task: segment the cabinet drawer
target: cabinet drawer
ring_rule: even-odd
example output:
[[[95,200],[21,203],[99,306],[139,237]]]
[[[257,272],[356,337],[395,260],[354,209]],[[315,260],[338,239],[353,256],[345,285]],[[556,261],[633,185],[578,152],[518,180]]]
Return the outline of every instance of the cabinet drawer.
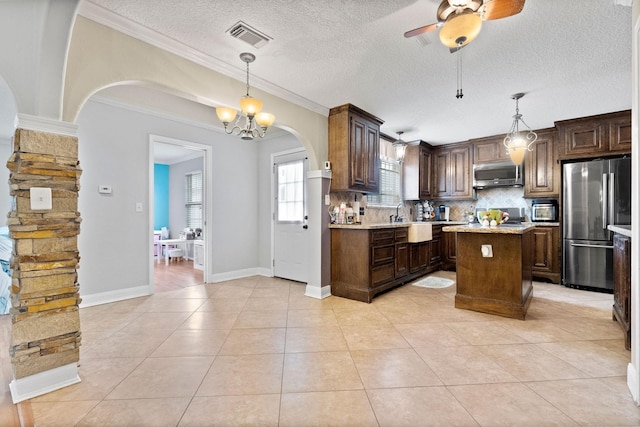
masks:
[[[379,285],[383,284],[395,278],[395,267],[394,262],[382,265],[372,268],[371,283],[374,288]]]
[[[403,243],[408,241],[408,228],[403,228],[399,229],[395,229],[395,242],[398,243]]]
[[[378,246],[385,245],[393,244],[395,240],[395,230],[391,229],[383,229],[381,230],[376,230],[371,232],[371,245],[374,247]]]
[[[375,267],[376,266],[387,263],[393,263],[394,259],[395,245],[391,244],[391,245],[373,247],[371,250],[371,265]]]

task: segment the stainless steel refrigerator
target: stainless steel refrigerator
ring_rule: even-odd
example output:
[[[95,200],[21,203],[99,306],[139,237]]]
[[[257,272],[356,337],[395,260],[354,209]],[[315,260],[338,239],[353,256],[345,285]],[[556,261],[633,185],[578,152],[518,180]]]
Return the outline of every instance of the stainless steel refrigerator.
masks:
[[[565,164],[563,168],[563,282],[565,286],[590,288],[613,291],[613,252],[612,233],[607,228],[608,224],[627,225],[631,224],[631,163],[630,158],[599,160]]]

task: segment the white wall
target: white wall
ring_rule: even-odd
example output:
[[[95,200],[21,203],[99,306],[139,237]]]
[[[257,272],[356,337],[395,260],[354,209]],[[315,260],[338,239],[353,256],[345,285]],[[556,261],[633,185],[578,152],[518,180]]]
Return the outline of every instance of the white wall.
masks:
[[[271,254],[271,231],[272,215],[271,217],[272,168],[271,155],[275,153],[303,147],[298,139],[289,133],[280,137],[259,142],[258,173],[259,173],[258,188],[258,199],[256,204],[249,209],[254,210],[258,219],[258,228],[259,232],[258,239],[258,261],[261,268],[270,270],[272,265]]]
[[[9,194],[9,186],[8,182],[9,178],[9,170],[5,167],[6,163],[13,151],[11,141],[6,141],[0,140],[0,226],[6,225],[6,217],[11,208],[11,198]]]
[[[256,242],[258,220],[256,211],[247,209],[257,198],[257,168],[258,154],[256,143],[225,135],[208,128],[189,125],[89,100],[79,115],[79,151],[80,165],[83,169],[79,202],[79,209],[83,219],[79,241],[81,259],[79,273],[80,292],[83,297],[150,285],[148,247],[152,225],[149,221],[149,134],[212,145],[214,152],[214,164],[209,183],[213,189],[214,197],[210,204],[215,217],[209,231],[215,244],[211,257],[213,273],[231,273],[257,267],[258,260]],[[97,192],[99,185],[111,185],[114,194],[102,195]],[[135,202],[143,202],[143,213],[135,212]]]

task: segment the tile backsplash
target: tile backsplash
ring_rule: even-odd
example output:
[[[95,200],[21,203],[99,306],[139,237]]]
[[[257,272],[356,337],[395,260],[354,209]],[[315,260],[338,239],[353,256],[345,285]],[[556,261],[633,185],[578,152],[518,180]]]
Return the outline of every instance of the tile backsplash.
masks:
[[[466,213],[472,205],[473,212],[477,208],[524,208],[525,216],[530,218],[531,206],[531,199],[524,199],[524,188],[503,187],[478,190],[476,200],[453,201],[432,199],[433,206],[446,205],[450,207],[450,221],[466,221]],[[360,193],[346,192],[332,192],[330,196],[331,200],[331,206],[327,206],[328,211],[342,202],[352,205],[356,202],[365,209],[365,215],[359,218],[363,224],[372,224],[389,222],[390,216],[396,214],[396,208],[367,207],[366,202],[366,197]],[[416,221],[416,201],[405,201],[398,211],[405,221]]]

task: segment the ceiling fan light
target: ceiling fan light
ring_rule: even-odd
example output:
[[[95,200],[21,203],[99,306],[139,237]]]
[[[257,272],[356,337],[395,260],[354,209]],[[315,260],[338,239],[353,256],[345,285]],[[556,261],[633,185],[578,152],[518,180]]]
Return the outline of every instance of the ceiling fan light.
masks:
[[[482,19],[480,15],[471,11],[458,14],[451,15],[444,24],[440,30],[439,35],[441,42],[446,46],[450,48],[462,47],[475,39],[481,30],[482,24]],[[459,38],[464,38],[464,43],[459,43]]]

